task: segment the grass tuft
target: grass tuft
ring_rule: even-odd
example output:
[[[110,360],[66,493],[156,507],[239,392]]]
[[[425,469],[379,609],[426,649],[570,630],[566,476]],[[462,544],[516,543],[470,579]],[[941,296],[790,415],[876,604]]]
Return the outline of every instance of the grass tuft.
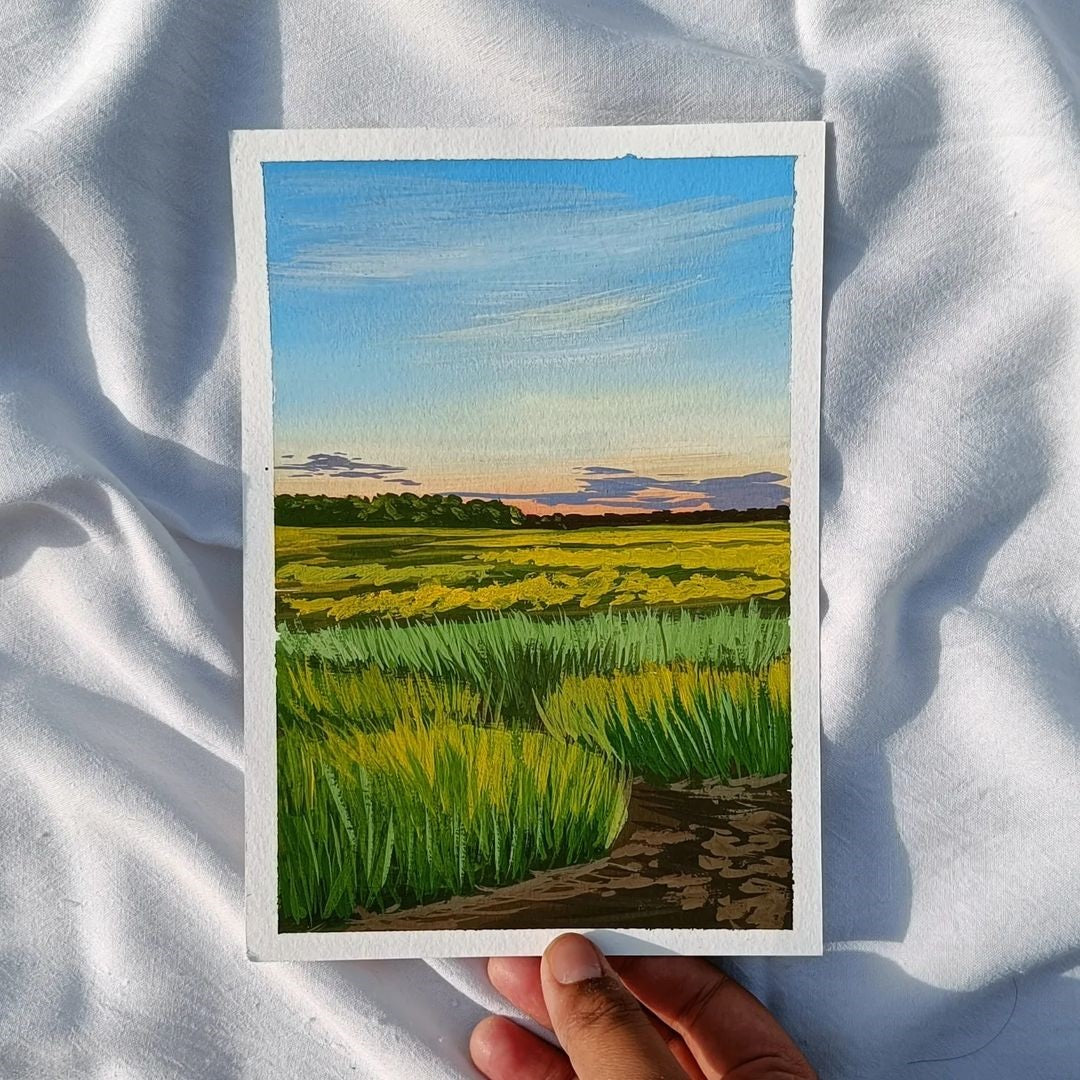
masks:
[[[791,741],[789,660],[775,661],[765,672],[724,671],[688,666],[650,666],[638,672],[568,677],[540,705],[541,722],[552,735],[610,756],[628,765],[634,772],[656,783],[691,778],[724,778],[785,773],[790,770]]]
[[[480,723],[486,712],[478,692],[459,681],[439,682],[423,674],[390,675],[376,667],[340,670],[310,662],[306,656],[279,652],[277,659],[277,695],[279,723],[284,728],[298,728],[312,734],[326,730],[371,732],[391,728],[401,723],[428,725],[454,720]]]
[[[321,738],[295,729],[282,732],[278,747],[279,904],[282,916],[295,923],[311,925],[352,915],[358,907],[375,912],[471,893],[480,887],[509,884],[526,878],[531,871],[585,861],[606,853],[626,820],[630,784],[626,770],[583,748],[541,733],[479,727],[450,721],[429,726],[405,725],[379,732],[327,733]]]

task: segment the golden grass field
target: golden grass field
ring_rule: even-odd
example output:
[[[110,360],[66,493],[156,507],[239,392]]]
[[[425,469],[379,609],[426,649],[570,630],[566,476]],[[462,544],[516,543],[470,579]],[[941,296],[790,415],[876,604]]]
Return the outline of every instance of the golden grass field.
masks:
[[[277,534],[277,580],[279,616],[319,624],[366,620],[459,616],[478,611],[584,611],[608,608],[692,608],[754,600],[781,601],[788,595],[789,537],[786,521],[749,524],[584,529],[564,532],[546,531],[278,527]]]

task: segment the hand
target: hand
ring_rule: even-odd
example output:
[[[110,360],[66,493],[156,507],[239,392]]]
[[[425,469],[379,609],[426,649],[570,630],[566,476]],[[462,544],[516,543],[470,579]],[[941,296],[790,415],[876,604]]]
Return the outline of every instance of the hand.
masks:
[[[474,1063],[489,1080],[728,1080],[815,1080],[814,1071],[775,1019],[755,997],[703,959],[664,956],[605,958],[584,936],[565,933],[550,945],[543,957],[493,958],[487,963],[490,981],[511,1003],[556,1034],[561,1050],[502,1016],[487,1017],[473,1031],[470,1048]]]

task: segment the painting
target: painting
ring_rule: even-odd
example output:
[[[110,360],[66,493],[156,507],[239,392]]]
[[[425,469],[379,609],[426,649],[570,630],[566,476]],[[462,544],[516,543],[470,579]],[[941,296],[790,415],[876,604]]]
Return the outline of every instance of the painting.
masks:
[[[558,132],[238,133],[233,144],[239,263],[249,337],[245,407],[250,912],[261,958],[529,952],[565,927],[597,933],[618,950],[806,952],[818,947],[816,591],[816,402],[820,272],[820,124],[738,128],[580,129]]]

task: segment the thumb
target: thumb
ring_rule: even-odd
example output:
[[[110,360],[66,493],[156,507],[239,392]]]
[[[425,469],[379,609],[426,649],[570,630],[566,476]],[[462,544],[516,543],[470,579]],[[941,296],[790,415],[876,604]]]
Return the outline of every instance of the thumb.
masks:
[[[566,934],[556,939],[546,950],[541,965],[541,987],[553,1029],[581,1080],[685,1080],[686,1076],[639,1005],[597,949],[582,935]]]

